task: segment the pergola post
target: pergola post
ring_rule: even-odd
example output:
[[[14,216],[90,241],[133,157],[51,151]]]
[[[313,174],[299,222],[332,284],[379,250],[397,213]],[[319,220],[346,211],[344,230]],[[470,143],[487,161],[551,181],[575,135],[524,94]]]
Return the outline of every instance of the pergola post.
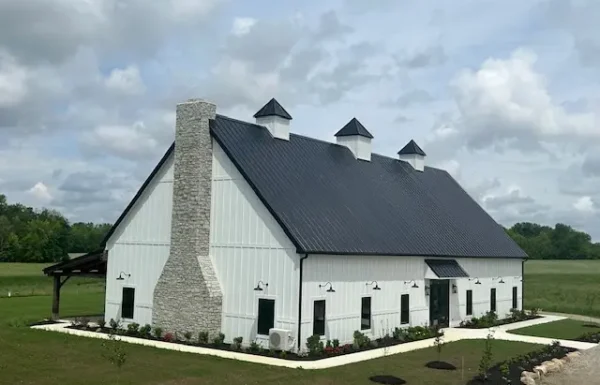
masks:
[[[60,290],[62,285],[61,284],[60,275],[54,275],[53,290],[52,316],[52,320],[57,321],[59,318],[60,296]]]

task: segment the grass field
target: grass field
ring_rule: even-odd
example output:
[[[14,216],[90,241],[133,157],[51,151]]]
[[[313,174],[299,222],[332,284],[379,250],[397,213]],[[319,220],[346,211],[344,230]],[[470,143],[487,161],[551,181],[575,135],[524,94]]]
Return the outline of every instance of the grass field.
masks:
[[[511,330],[510,333],[532,336],[545,337],[552,338],[573,340],[589,332],[600,332],[600,324],[596,327],[590,327],[584,325],[593,325],[588,322],[567,319],[565,320],[557,321],[528,327],[519,329]]]
[[[0,263],[0,297],[15,296],[27,296],[48,295],[52,295],[52,279],[43,275],[42,269],[50,264]],[[85,278],[79,278],[75,277],[70,279],[61,291],[67,293],[71,292],[78,293],[104,293],[104,283],[101,279]]]
[[[600,261],[526,261],[525,266],[525,285],[524,289],[525,303],[525,308],[539,307],[545,311],[596,316],[600,316]]]

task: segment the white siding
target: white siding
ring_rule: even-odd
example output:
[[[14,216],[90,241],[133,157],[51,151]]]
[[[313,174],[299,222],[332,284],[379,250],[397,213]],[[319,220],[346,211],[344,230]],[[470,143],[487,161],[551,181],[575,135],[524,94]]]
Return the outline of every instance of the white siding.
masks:
[[[140,324],[151,324],[152,320],[153,294],[154,288],[169,255],[170,241],[173,181],[173,155],[163,165],[111,237],[107,243],[108,257],[105,314],[106,322],[112,318],[116,320],[120,318],[123,287],[135,287],[135,298],[134,321]],[[121,271],[132,275],[123,281],[116,280]]]
[[[213,141],[213,170],[210,253],[223,291],[223,307],[222,330],[226,337],[226,342],[241,335],[245,344],[255,340],[263,344],[266,339],[256,335],[258,298],[275,298],[275,328],[281,328],[293,331],[291,335],[295,340],[297,319],[299,274],[298,259],[294,246],[260,200],[217,143]],[[259,280],[269,284],[263,291],[253,291]]]
[[[306,338],[312,335],[313,319],[313,301],[326,298],[326,339],[338,338],[341,343],[351,343],[354,330],[360,330],[361,296],[371,296],[372,328],[365,334],[376,338],[392,331],[395,327],[400,326],[400,294],[410,294],[410,326],[429,325],[429,297],[425,293],[425,288],[431,280],[425,279],[426,265],[423,257],[310,255],[304,263],[303,285],[302,332],[303,345]],[[497,309],[500,317],[508,313],[512,302],[512,286],[518,286],[519,306],[521,302],[521,260],[495,259],[479,259],[457,258],[459,263],[471,277],[479,277],[482,285],[474,285],[475,280],[462,279],[450,281],[450,318],[454,327],[466,317],[466,289],[473,289],[473,316],[480,316],[490,309],[490,287],[497,287]],[[329,294],[326,287],[319,288],[319,284],[324,284],[331,281],[335,292]],[[376,291],[366,282],[377,281],[382,290]],[[506,283],[501,284],[491,279],[501,275]],[[411,284],[403,283],[410,280],[415,280],[419,288],[411,288]],[[457,284],[457,292],[452,294],[452,284]]]

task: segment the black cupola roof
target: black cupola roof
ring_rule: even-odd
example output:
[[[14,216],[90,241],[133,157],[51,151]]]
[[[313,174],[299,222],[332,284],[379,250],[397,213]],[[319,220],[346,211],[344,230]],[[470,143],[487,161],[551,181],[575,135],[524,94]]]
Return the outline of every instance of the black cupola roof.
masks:
[[[352,136],[357,135],[365,137],[372,139],[374,137],[370,133],[356,118],[352,118],[346,125],[335,134],[336,137],[343,136]]]
[[[278,116],[288,120],[292,120],[291,116],[280,104],[274,97],[269,102],[262,107],[254,116],[254,118],[273,116]]]

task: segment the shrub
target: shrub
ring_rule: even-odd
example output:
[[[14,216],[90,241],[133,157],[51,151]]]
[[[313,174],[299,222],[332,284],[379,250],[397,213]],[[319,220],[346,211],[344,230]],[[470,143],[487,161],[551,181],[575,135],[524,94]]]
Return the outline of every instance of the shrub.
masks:
[[[435,332],[435,336],[434,345],[435,345],[438,357],[438,362],[439,360],[440,362],[441,358],[442,349],[444,345],[444,339],[443,341],[444,334],[443,330],[439,329],[441,328],[436,328]]]
[[[151,325],[147,324],[146,324],[139,329],[139,334],[140,336],[145,338],[149,336],[152,330],[152,329]]]
[[[332,343],[333,348],[338,348],[340,344],[339,339],[334,339],[333,338]]]
[[[173,333],[169,332],[167,332],[163,337],[163,341],[168,342],[173,342],[175,339],[175,335]]]
[[[221,345],[223,344],[225,339],[225,335],[223,333],[219,332],[213,339],[213,343],[216,345]]]
[[[356,330],[353,334],[353,338],[354,344],[353,344],[357,349],[361,349],[366,347],[369,346],[370,340],[365,334],[360,332],[361,331]]]
[[[536,317],[539,316],[539,313],[541,309],[537,308],[533,308],[530,310],[530,314],[532,317]]]
[[[315,356],[322,355],[324,348],[323,343],[320,339],[320,335],[315,334],[307,338],[306,346],[307,346],[310,355]]]
[[[154,337],[158,339],[160,339],[161,338],[163,333],[163,329],[159,327],[155,327],[153,330]]]
[[[209,334],[208,332],[202,331],[204,332],[199,332],[198,337],[198,343],[201,344],[208,344]]]
[[[241,346],[243,341],[243,337],[235,337],[234,339],[233,337],[233,342],[231,346],[233,350],[241,350]]]
[[[252,341],[250,344],[249,349],[252,352],[259,352],[260,350],[260,346],[256,341]]]
[[[104,328],[106,324],[105,320],[103,319],[98,321],[97,322],[97,323],[100,328]]]
[[[528,317],[527,313],[523,310],[522,310],[511,308],[510,311],[511,314],[509,318],[510,318],[510,320],[514,322],[528,319]]]
[[[190,342],[190,341],[192,337],[192,333],[188,331],[189,332],[185,332],[183,335],[186,341],[186,342]]]
[[[124,349],[123,344],[121,341],[116,340],[115,336],[111,333],[108,337],[108,340],[105,340],[102,344],[104,350],[103,355],[109,362],[117,367],[118,371],[116,383],[119,384],[122,366],[126,363],[127,354]]]
[[[131,323],[127,325],[127,334],[131,336],[135,336],[139,335],[139,326],[141,326],[137,323]]]
[[[487,336],[485,343],[483,352],[480,361],[478,370],[480,378],[485,381],[487,380],[488,376],[488,372],[492,362],[493,356],[492,345],[493,335],[491,331]]]
[[[284,351],[281,351],[280,354],[280,358],[285,359],[287,358],[287,353],[284,349]]]
[[[392,335],[394,339],[400,341],[400,342],[404,342],[406,339],[407,334],[405,329],[404,329],[397,327],[394,330]]]
[[[332,341],[328,339],[326,342],[325,348],[326,347],[332,348]]]
[[[510,377],[509,379],[510,373],[509,367],[507,362],[504,362],[499,368],[500,372],[502,375],[502,379],[506,384],[510,384],[511,382]]]

